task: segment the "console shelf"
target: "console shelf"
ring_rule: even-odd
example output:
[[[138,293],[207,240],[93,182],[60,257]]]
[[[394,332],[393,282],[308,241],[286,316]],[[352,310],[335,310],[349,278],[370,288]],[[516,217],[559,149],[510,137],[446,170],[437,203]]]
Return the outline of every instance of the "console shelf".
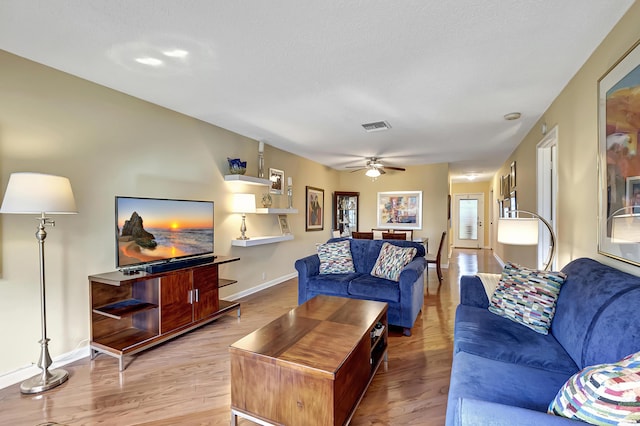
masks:
[[[123,317],[147,310],[156,308],[159,306],[154,303],[150,303],[135,299],[128,299],[93,309],[93,312],[99,314],[116,319],[122,319]]]
[[[218,288],[236,283],[235,280],[220,278],[218,272],[218,265],[225,263],[239,261],[238,257],[218,256],[208,263],[188,266],[177,269],[154,273],[143,272],[133,275],[125,275],[119,271],[89,276],[91,317],[91,333],[90,352],[93,360],[99,352],[118,358],[120,371],[124,370],[124,355],[131,355],[171,339],[210,322],[228,312],[236,309],[240,316],[240,303],[220,300]]]

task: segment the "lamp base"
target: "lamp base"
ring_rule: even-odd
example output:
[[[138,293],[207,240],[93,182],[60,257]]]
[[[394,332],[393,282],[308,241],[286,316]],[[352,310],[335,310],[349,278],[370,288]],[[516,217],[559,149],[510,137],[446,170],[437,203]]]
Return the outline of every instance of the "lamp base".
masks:
[[[61,369],[55,369],[53,370],[48,370],[44,375],[42,374],[35,376],[22,382],[20,388],[21,393],[26,394],[32,394],[44,392],[60,385],[68,380],[68,371]]]
[[[238,240],[248,240],[251,238],[243,235],[236,238]]]

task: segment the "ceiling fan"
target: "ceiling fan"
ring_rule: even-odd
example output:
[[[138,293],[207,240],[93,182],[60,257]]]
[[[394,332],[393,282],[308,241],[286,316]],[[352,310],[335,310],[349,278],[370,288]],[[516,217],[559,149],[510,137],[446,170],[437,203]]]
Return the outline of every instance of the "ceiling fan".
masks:
[[[381,163],[377,157],[369,157],[366,162],[365,166],[347,166],[347,168],[356,168],[351,172],[354,172],[365,169],[367,170],[365,174],[370,177],[375,178],[381,175],[386,173],[384,169],[389,170],[405,171],[405,168],[391,166],[387,166]]]

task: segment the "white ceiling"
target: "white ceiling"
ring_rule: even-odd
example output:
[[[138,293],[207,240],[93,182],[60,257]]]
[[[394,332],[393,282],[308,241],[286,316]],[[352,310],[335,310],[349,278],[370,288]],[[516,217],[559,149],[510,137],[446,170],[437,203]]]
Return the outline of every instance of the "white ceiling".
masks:
[[[491,177],[633,2],[629,0],[401,0],[101,0],[1,0],[0,5],[0,48],[18,55],[188,115],[338,169],[363,164],[366,156],[380,156],[387,165],[398,166],[448,162],[455,180],[470,172],[484,179]],[[386,119],[393,128],[384,132],[366,133],[360,124]],[[156,67],[135,62],[140,56],[163,60],[163,64]],[[502,115],[515,111],[523,113],[519,121],[505,121]],[[189,53],[183,58],[167,56],[164,52],[180,49]]]

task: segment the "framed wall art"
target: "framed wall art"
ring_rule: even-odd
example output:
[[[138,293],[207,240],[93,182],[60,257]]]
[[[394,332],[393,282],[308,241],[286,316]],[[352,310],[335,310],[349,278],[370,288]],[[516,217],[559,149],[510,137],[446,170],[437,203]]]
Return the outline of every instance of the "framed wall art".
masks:
[[[636,194],[640,200],[640,157],[638,150],[640,131],[640,40],[598,81],[598,142],[599,179],[598,248],[599,253],[636,265],[640,267],[640,242],[624,239],[612,238],[612,230],[615,217],[635,213],[634,209]],[[633,221],[626,225],[640,227],[640,217],[628,217],[625,222]]]
[[[272,168],[269,168],[269,179],[271,182],[270,193],[279,195],[283,194],[284,178],[284,171]]]
[[[422,229],[422,191],[393,191],[391,192],[378,192],[377,197],[377,228],[402,229]]]
[[[314,187],[306,186],[306,207],[305,224],[306,222],[305,231],[320,231],[324,229],[324,190]]]

